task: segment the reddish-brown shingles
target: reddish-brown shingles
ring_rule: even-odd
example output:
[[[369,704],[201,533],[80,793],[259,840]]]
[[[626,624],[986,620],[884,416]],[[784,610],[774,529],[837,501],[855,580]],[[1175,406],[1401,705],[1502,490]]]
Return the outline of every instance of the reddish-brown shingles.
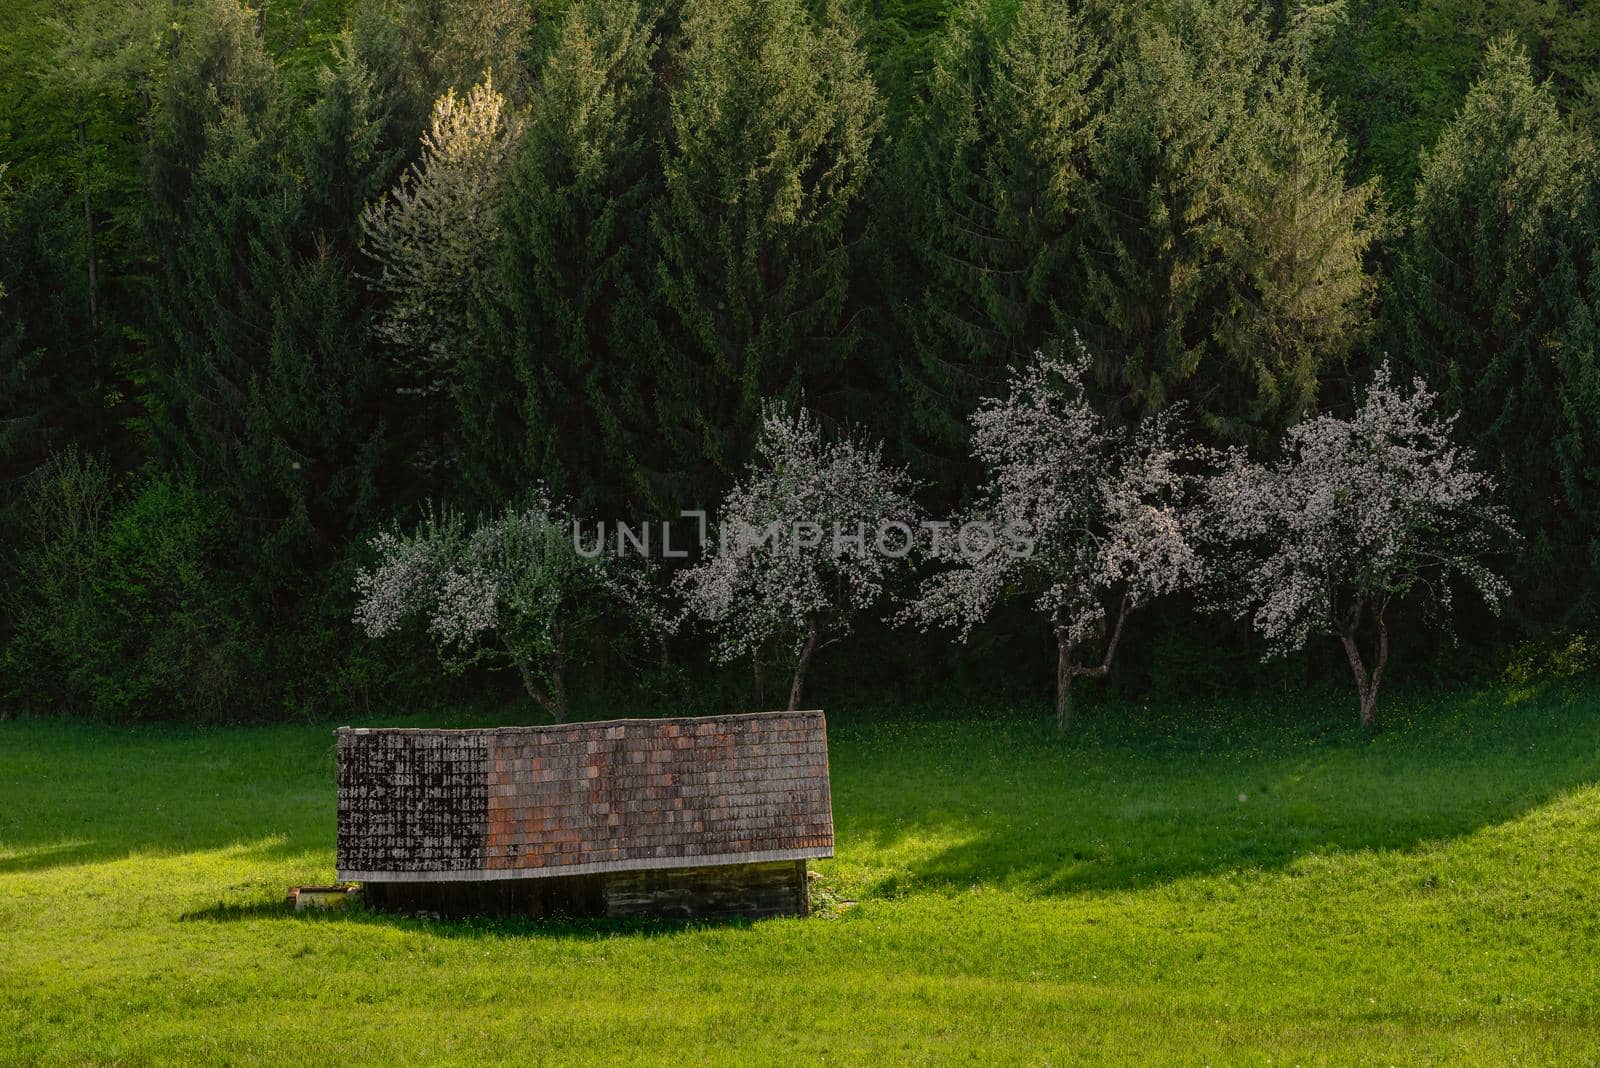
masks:
[[[554,869],[576,865],[809,850],[826,856],[833,847],[825,727],[821,713],[789,713],[690,720],[642,721],[501,730],[489,736],[488,839],[484,865],[490,869]]]

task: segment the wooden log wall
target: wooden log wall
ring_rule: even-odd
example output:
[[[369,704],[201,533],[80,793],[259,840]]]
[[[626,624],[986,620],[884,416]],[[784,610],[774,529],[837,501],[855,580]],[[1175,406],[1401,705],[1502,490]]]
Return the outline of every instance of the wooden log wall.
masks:
[[[548,917],[563,916],[648,917],[690,919],[765,918],[779,916],[806,916],[810,910],[806,860],[686,868],[631,870],[576,876],[523,879],[410,882],[369,882],[363,886],[364,898],[371,907],[393,911],[434,913],[455,917],[475,915]]]

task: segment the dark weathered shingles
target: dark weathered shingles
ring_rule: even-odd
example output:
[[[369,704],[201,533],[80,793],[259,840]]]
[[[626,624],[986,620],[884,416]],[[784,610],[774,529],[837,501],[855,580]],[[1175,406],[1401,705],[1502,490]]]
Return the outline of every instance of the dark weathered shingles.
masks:
[[[636,720],[481,731],[341,731],[339,868],[343,877],[437,873],[428,877],[499,878],[652,867],[831,856],[833,842],[824,717],[817,711],[661,720]],[[459,816],[480,812],[481,837],[472,842],[464,821],[445,823],[437,805],[463,796],[458,778],[479,774],[482,803],[470,796]],[[430,784],[413,794],[420,780],[414,764],[437,774],[453,759],[449,791]],[[364,753],[413,753],[397,763],[373,763]],[[393,781],[380,782],[387,767]]]
[[[481,868],[487,827],[487,797],[488,737],[476,732],[340,732],[338,743],[338,809],[337,864],[341,871],[409,870],[431,872],[467,871]]]

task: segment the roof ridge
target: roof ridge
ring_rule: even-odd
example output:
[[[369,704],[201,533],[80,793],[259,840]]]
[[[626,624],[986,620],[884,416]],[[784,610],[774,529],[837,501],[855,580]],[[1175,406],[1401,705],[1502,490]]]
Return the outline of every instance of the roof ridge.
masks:
[[[782,717],[826,717],[822,709],[756,712],[666,717],[621,717],[603,720],[584,720],[561,723],[457,728],[437,727],[356,727],[345,725],[336,728],[336,733],[368,734],[373,733],[454,734],[493,734],[497,733],[610,727],[629,724],[672,724],[762,719]]]

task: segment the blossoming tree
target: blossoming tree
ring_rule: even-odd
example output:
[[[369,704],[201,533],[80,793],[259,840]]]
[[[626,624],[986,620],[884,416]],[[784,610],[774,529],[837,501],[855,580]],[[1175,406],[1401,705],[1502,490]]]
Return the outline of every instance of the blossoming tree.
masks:
[[[1444,613],[1451,608],[1451,582],[1463,578],[1496,610],[1508,588],[1483,562],[1499,543],[1515,536],[1505,512],[1491,501],[1492,479],[1473,469],[1472,453],[1451,443],[1454,418],[1435,413],[1435,398],[1418,379],[1409,395],[1393,384],[1386,364],[1379,371],[1352,419],[1318,415],[1289,430],[1281,458],[1271,464],[1253,463],[1236,450],[1208,487],[1208,510],[1234,559],[1228,570],[1238,581],[1229,598],[1278,654],[1301,648],[1312,633],[1338,636],[1357,684],[1362,724],[1371,726],[1391,645],[1385,614],[1394,601],[1420,589]]]
[[[1089,358],[1080,344],[1071,355],[1041,355],[1012,377],[1008,396],[986,400],[972,416],[974,454],[988,472],[979,502],[960,519],[962,531],[992,531],[986,552],[979,545],[950,545],[937,552],[955,565],[930,577],[903,616],[922,627],[954,626],[963,640],[1002,600],[1027,597],[1049,621],[1057,643],[1057,721],[1063,732],[1070,722],[1073,678],[1108,678],[1129,615],[1157,596],[1195,585],[1202,575],[1194,510],[1188,506],[1194,484],[1191,452],[1176,445],[1168,417],[1155,416],[1131,430],[1110,425],[1091,406],[1083,386]]]
[[[719,523],[703,560],[674,579],[691,614],[709,623],[716,636],[715,653],[723,662],[747,655],[756,658],[773,642],[790,646],[796,659],[787,708],[797,709],[813,656],[848,634],[855,619],[872,608],[907,564],[915,545],[919,520],[907,473],[884,464],[880,446],[845,438],[825,442],[815,421],[803,408],[795,415],[776,405],[765,413],[754,460],[745,479],[731,490],[720,505]]]
[[[576,646],[610,610],[638,629],[666,630],[673,624],[657,606],[646,574],[611,555],[579,553],[574,524],[543,499],[470,526],[458,512],[431,512],[414,533],[385,532],[372,539],[379,563],[356,574],[356,622],[373,638],[389,634],[414,617],[422,618],[447,669],[458,670],[479,662],[504,663],[517,669],[527,694],[559,723],[568,715],[567,675]]]

